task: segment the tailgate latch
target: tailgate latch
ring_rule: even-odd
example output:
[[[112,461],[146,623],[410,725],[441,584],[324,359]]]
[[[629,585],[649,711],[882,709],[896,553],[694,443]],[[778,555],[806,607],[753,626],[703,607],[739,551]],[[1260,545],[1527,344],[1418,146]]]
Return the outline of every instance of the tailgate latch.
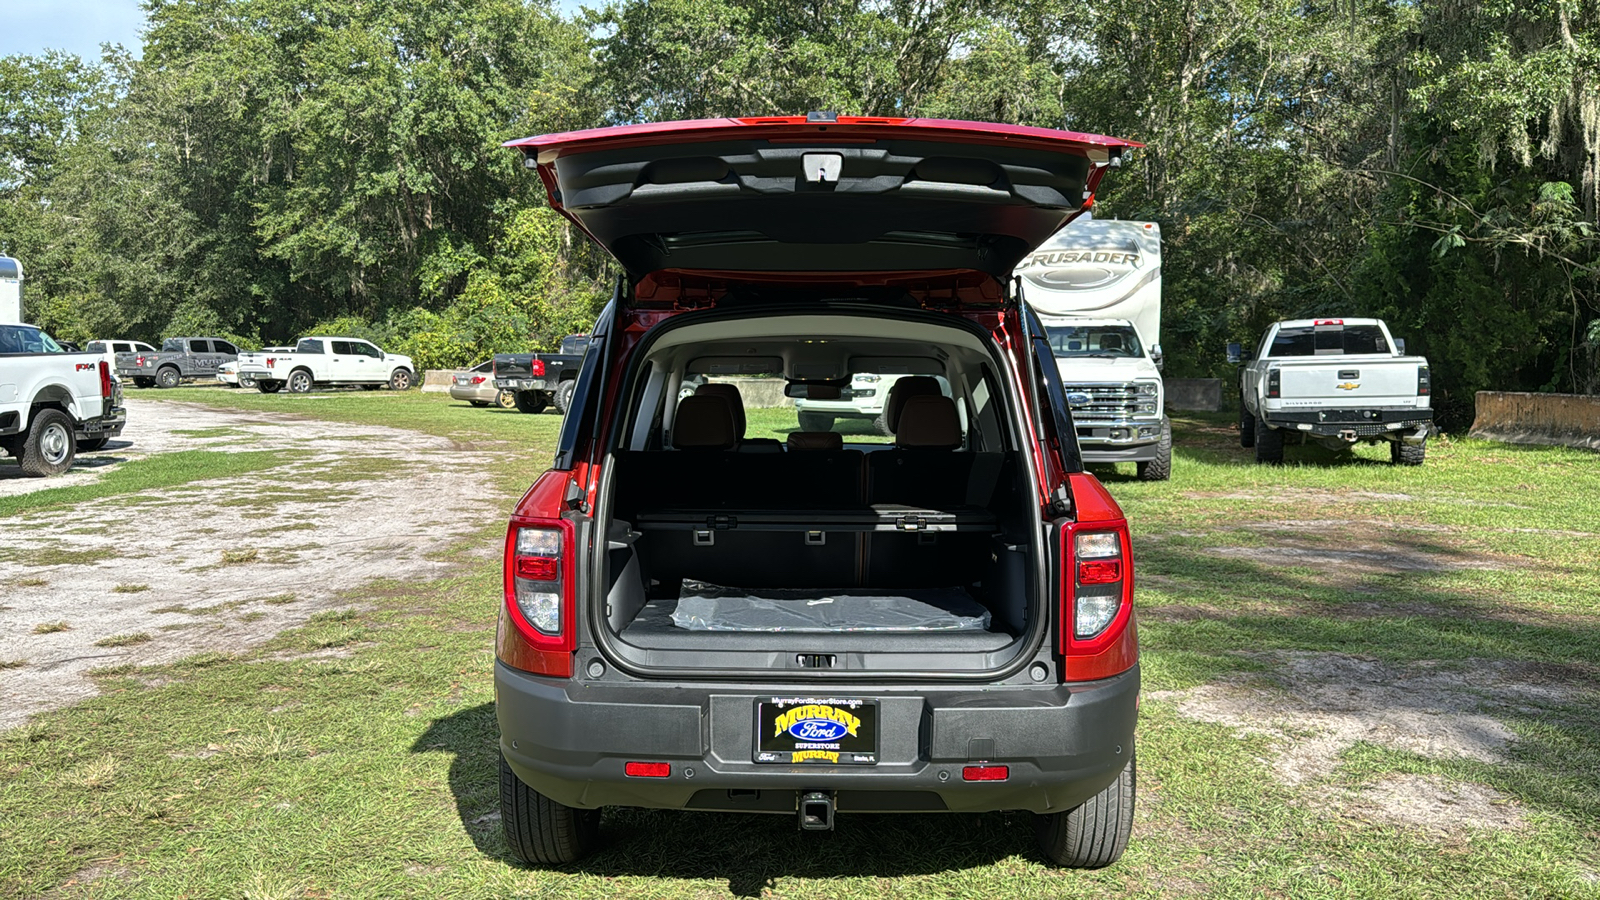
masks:
[[[903,516],[897,520],[896,525],[899,530],[909,532],[916,532],[927,528],[927,523],[925,519],[918,517]]]

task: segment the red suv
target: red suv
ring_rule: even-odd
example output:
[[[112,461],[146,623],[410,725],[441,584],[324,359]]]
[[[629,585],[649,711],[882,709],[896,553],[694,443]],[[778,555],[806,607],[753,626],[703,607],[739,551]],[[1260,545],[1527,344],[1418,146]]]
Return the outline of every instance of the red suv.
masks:
[[[789,814],[805,829],[831,829],[835,813],[1027,810],[1037,814],[1042,854],[1057,865],[1097,868],[1117,860],[1127,844],[1135,797],[1135,727],[1139,682],[1128,525],[1116,502],[1084,468],[1049,344],[1009,274],[1022,257],[1092,204],[1098,180],[1132,143],[1114,138],[1000,124],[813,115],[675,122],[592,130],[513,141],[543,180],[553,205],[616,257],[626,274],[597,323],[561,431],[555,462],[519,502],[507,533],[495,672],[505,836],[518,859],[543,865],[573,862],[594,846],[604,806]],[[845,422],[828,431],[801,431],[784,398],[834,399],[892,383],[884,408],[892,443]]]

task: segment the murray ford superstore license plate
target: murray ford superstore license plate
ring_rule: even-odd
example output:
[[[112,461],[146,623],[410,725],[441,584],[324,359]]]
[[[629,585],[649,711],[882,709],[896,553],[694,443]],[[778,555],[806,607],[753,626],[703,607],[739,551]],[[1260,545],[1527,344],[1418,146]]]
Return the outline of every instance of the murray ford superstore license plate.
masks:
[[[874,765],[877,760],[877,701],[834,698],[773,698],[757,703],[757,738],[754,759],[757,763],[841,765]]]

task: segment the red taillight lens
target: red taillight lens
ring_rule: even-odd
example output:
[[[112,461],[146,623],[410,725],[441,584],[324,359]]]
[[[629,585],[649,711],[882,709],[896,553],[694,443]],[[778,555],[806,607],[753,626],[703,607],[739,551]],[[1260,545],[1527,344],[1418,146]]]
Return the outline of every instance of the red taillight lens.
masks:
[[[534,358],[530,363],[530,375],[537,377],[541,377],[545,375],[545,363],[541,360]]]
[[[1122,581],[1122,570],[1121,559],[1106,561],[1079,561],[1078,566],[1077,580],[1080,585],[1096,585],[1116,583]]]
[[[507,534],[504,579],[506,614],[531,653],[524,662],[531,671],[569,678],[572,670],[571,653],[575,648],[574,533],[572,524],[564,519],[532,520],[514,518]]]
[[[1009,776],[1009,767],[1005,765],[974,765],[962,767],[962,776],[964,781],[1006,781]]]
[[[630,777],[669,777],[671,773],[671,767],[669,763],[659,762],[627,762],[625,766],[625,774]]]
[[[471,384],[476,385],[481,384],[487,380],[485,376],[478,375],[480,376],[473,376],[471,379]]]
[[[109,400],[113,397],[114,389],[109,365],[105,360],[101,360],[98,365],[101,392],[102,400]]]

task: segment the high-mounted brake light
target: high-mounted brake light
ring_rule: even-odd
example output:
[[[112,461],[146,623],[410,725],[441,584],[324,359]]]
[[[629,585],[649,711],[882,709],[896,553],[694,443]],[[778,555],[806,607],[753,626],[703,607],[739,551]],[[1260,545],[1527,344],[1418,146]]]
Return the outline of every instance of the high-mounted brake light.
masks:
[[[539,674],[570,677],[572,672],[571,654],[575,647],[575,544],[573,524],[563,519],[536,520],[513,518],[506,539],[504,574],[504,590],[507,618],[531,651],[525,664]]]
[[[1313,321],[1314,326],[1322,326],[1337,325],[1341,326],[1344,324],[1342,319],[1323,319]]]
[[[1416,396],[1429,396],[1431,393],[1431,377],[1429,367],[1424,365],[1418,367]]]

